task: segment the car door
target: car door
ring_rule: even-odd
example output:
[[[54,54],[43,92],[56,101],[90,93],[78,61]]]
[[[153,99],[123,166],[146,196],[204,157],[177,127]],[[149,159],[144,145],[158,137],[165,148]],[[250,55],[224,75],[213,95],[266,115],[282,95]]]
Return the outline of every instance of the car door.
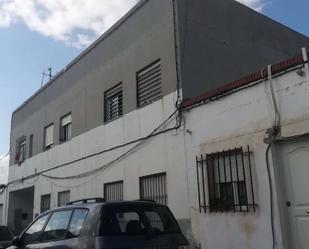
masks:
[[[67,231],[71,217],[72,213],[72,209],[69,209],[65,210],[61,210],[53,212],[50,217],[40,236],[38,243],[34,244],[30,244],[25,247],[27,249],[41,249],[45,248],[54,249],[58,249],[71,248],[66,245],[66,243]]]
[[[43,228],[44,228],[47,221],[49,217],[49,214],[46,214],[34,221],[25,232],[23,232],[18,242],[18,248],[24,249],[25,248],[36,248],[35,245],[39,243],[40,237],[42,233]],[[13,246],[9,248],[16,248],[16,246]]]

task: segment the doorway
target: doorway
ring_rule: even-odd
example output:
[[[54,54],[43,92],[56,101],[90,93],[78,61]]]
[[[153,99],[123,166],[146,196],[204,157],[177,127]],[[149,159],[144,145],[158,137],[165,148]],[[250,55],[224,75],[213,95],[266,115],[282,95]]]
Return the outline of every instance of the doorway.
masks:
[[[282,143],[279,145],[280,159],[281,163],[280,164],[285,192],[285,203],[288,216],[288,230],[290,245],[291,249],[309,249],[309,138],[297,139]]]
[[[31,188],[20,189],[22,190],[13,191],[9,193],[9,197],[8,220],[8,225],[13,229],[16,234],[18,234],[23,231],[23,229],[27,227],[33,219],[34,197],[34,187],[29,187]]]

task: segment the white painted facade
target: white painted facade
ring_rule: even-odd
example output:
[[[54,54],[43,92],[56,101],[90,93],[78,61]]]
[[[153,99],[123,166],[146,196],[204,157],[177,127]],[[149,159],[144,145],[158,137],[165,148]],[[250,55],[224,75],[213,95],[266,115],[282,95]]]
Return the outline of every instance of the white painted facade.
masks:
[[[274,118],[274,110],[269,91],[269,80],[248,88],[243,89],[215,101],[200,105],[185,112],[185,131],[186,155],[189,183],[190,209],[192,232],[196,244],[205,249],[253,249],[272,248],[272,236],[270,218],[270,190],[265,158],[267,145],[263,141],[266,130],[272,127]],[[256,212],[242,213],[209,213],[199,212],[199,207],[197,183],[196,160],[197,155],[203,155],[246,145],[250,145],[252,152],[253,177],[255,197],[258,206]],[[296,136],[309,133],[309,95],[308,66],[302,68],[301,76],[298,69],[293,70],[273,79],[273,83],[281,117],[281,137]],[[292,249],[293,247],[288,244],[291,238],[288,229],[289,225],[286,214],[286,201],[282,188],[291,188],[283,182],[283,187],[279,182],[280,176],[278,172],[279,163],[273,163],[270,167],[274,189],[274,196],[273,201],[276,249]],[[276,162],[280,160],[276,152],[276,145],[272,150],[271,161]]]
[[[63,180],[47,179],[43,175],[8,186],[9,193],[34,186],[33,217],[40,213],[40,195],[51,194],[51,209],[57,205],[57,194],[62,191],[70,190],[70,199],[74,200],[87,197],[103,197],[103,184],[120,180],[124,180],[124,200],[139,199],[139,177],[166,172],[167,182],[168,204],[188,236],[193,241],[193,245],[205,249],[251,249],[272,248],[272,238],[270,218],[270,193],[265,156],[267,145],[264,140],[266,130],[272,127],[274,118],[274,109],[269,90],[270,81],[264,81],[216,100],[184,111],[184,126],[178,131],[171,131],[151,138],[133,153],[122,160],[99,172],[90,176],[72,180]],[[9,182],[26,177],[30,175],[89,155],[146,136],[174,112],[176,93],[172,93],[149,105],[131,112],[114,121],[91,130],[51,149],[25,161],[21,166],[15,165],[10,167]],[[200,213],[199,208],[195,156],[249,145],[252,151],[253,183],[256,202],[258,206],[256,212],[242,213]],[[306,65],[299,74],[299,67],[272,79],[281,118],[281,137],[288,137],[309,134],[309,71]],[[291,239],[288,231],[289,223],[286,214],[284,187],[280,179],[280,158],[274,145],[272,150],[270,167],[273,184],[273,197],[275,240],[277,249],[292,249],[289,245]],[[134,143],[125,147],[85,159],[46,173],[51,176],[73,176],[97,168],[113,160],[134,146]],[[167,127],[173,127],[176,121],[172,120]],[[14,222],[9,217],[8,224]]]
[[[131,200],[139,199],[139,177],[165,172],[167,176],[167,186],[168,204],[183,228],[187,230],[190,226],[189,221],[188,191],[185,161],[184,142],[183,137],[174,130],[151,138],[138,148],[135,152],[104,170],[90,176],[72,180],[60,180],[48,179],[43,176],[39,176],[20,183],[9,185],[9,192],[34,186],[34,202],[33,217],[40,213],[40,195],[51,194],[51,208],[57,207],[57,193],[63,191],[70,190],[70,200],[93,197],[103,197],[103,184],[123,180],[124,200]],[[91,130],[49,150],[39,154],[25,161],[21,166],[16,165],[10,166],[9,177],[9,182],[26,177],[30,175],[95,153],[147,136],[159,125],[175,111],[175,92],[149,105],[131,112],[114,121]],[[46,173],[46,175],[57,176],[71,176],[95,169],[113,160],[133,147],[137,143],[92,157]],[[173,127],[177,123],[174,118],[165,128]]]

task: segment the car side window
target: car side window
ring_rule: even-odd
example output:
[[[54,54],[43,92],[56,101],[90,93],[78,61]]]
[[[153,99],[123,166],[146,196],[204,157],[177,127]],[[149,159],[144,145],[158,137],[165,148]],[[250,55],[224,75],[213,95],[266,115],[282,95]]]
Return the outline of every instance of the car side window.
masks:
[[[52,214],[42,234],[41,240],[43,241],[58,240],[62,240],[66,238],[66,235],[69,222],[71,216],[72,210],[66,210],[64,211],[59,211]]]
[[[47,220],[49,216],[50,215],[47,215],[43,216],[34,222],[26,231],[23,235],[22,238],[22,240],[24,244],[28,244],[33,242],[37,242],[39,239],[42,231]]]
[[[67,235],[68,238],[72,238],[77,237],[79,236],[85,220],[88,213],[88,210],[86,209],[75,209],[72,216],[69,227]]]

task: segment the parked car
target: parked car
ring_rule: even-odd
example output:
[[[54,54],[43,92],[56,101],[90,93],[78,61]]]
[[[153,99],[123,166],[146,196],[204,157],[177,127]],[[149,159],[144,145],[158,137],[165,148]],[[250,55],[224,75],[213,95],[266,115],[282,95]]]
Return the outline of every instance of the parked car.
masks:
[[[12,242],[14,235],[13,231],[8,227],[6,226],[0,226],[0,249],[6,248],[9,247]]]
[[[149,201],[134,201],[112,202],[104,202],[103,199],[98,198],[94,199],[86,199],[68,203],[68,205],[45,212],[32,222],[25,230],[22,234],[14,239],[11,248],[34,248],[38,249],[45,248],[62,248],[87,249],[91,248],[96,249],[162,248],[176,249],[180,246],[187,245],[187,241],[182,233],[176,220],[168,207]]]

